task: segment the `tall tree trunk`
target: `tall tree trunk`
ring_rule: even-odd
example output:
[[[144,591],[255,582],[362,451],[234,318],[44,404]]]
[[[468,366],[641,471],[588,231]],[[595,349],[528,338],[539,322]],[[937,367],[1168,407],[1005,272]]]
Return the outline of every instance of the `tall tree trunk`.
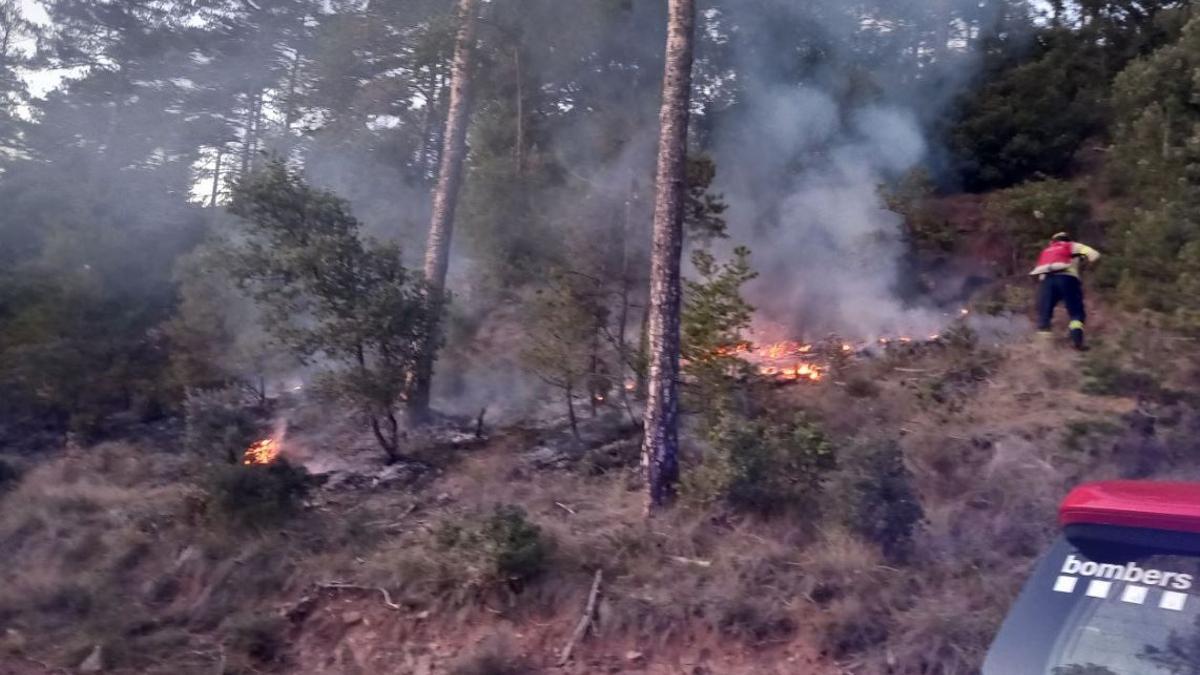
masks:
[[[565,393],[568,412],[568,418],[573,437],[578,441],[582,441],[578,426],[578,419],[574,404],[574,388],[572,382],[568,380],[564,389]]]
[[[650,368],[642,453],[647,475],[647,514],[651,515],[672,500],[678,478],[678,389],[680,346],[680,316],[682,300],[680,270],[688,130],[695,16],[695,0],[670,0],[666,62],[660,118],[661,127],[657,168],[650,287]]]
[[[425,111],[421,141],[419,146],[417,158],[423,180],[428,180],[431,174],[434,163],[434,147],[437,141],[435,131],[435,118],[437,114],[439,97],[438,90],[438,77],[435,65],[430,64],[429,69],[429,74],[422,92],[425,102]]]
[[[514,49],[514,58],[516,89],[516,129],[515,162],[518,175],[524,174],[525,161],[524,157],[525,137],[524,97],[523,80],[523,66],[521,56],[521,46],[517,45]]]
[[[632,370],[628,340],[628,326],[630,305],[631,283],[629,241],[632,232],[633,210],[638,197],[638,181],[634,179],[631,185],[631,190],[625,204],[621,231],[620,264],[620,307],[618,319],[617,335],[620,369],[618,375],[618,384],[622,403],[630,418],[630,423],[636,425],[637,421],[629,398],[628,374]]]
[[[296,101],[299,76],[302,65],[300,49],[296,48],[294,52],[292,63],[289,69],[289,76],[288,80],[284,116],[284,130],[285,135],[290,134],[294,122],[297,109]]]
[[[0,41],[0,72],[7,67],[7,62],[10,42],[13,29],[12,25],[6,21],[3,27],[3,37]],[[3,17],[7,20],[11,17]]]
[[[215,162],[211,192],[210,208],[215,208],[218,204],[220,180],[221,175],[224,146],[219,146],[216,150]]]
[[[438,327],[443,302],[453,227],[465,160],[472,78],[472,55],[475,38],[476,11],[477,0],[459,0],[459,25],[454,58],[445,136],[438,180],[433,199],[432,215],[424,264],[424,273],[435,309],[431,314],[426,343],[415,370],[408,397],[409,414],[419,424],[428,418],[434,361],[436,355]]]

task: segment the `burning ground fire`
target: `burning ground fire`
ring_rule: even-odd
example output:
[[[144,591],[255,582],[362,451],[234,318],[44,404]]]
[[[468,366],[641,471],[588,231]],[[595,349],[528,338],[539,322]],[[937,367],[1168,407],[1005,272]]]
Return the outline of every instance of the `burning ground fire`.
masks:
[[[243,464],[248,466],[257,465],[267,465],[274,461],[278,456],[281,450],[280,445],[273,439],[263,439],[252,444],[245,450],[243,458]]]
[[[833,337],[821,344],[793,341],[781,341],[757,345],[748,342],[722,351],[721,356],[738,356],[749,362],[756,368],[759,375],[782,382],[821,382],[827,378],[833,363],[837,360],[870,353],[879,348],[886,349],[894,345],[931,344],[941,341],[941,334],[937,333],[922,337],[905,336],[881,337],[876,340],[857,343],[843,342]],[[958,313],[962,320],[971,314],[969,309],[963,308]]]

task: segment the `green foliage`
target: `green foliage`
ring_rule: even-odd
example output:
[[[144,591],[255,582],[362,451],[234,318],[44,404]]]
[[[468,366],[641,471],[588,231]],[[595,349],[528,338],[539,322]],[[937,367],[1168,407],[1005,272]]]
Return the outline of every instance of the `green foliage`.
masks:
[[[464,581],[483,587],[502,585],[518,589],[541,574],[545,569],[551,549],[551,543],[536,524],[530,522],[524,510],[517,506],[501,505],[485,516],[471,518],[459,523],[445,522],[436,533],[440,546],[460,557],[469,578]]]
[[[973,190],[1003,188],[1042,176],[1056,176],[1064,173],[1083,141],[1104,128],[1108,78],[1100,48],[1064,31],[1049,35],[1050,47],[1033,55],[1030,59],[1004,65],[989,75],[982,86],[965,98],[952,138],[966,186]]]
[[[1200,277],[1200,135],[1200,114],[1194,106],[1200,86],[1192,75],[1200,65],[1200,19],[1193,19],[1185,28],[1179,41],[1132,63],[1115,81],[1114,94],[1117,126],[1110,170],[1113,187],[1122,189],[1124,208],[1109,233],[1115,250],[1110,281],[1117,285],[1118,297],[1127,307],[1142,307],[1176,315],[1183,329],[1194,332],[1200,303],[1196,294]]]
[[[736,379],[747,374],[749,366],[738,354],[748,346],[743,334],[750,326],[754,309],[741,296],[743,285],[757,276],[749,264],[750,250],[744,247],[734,249],[733,260],[719,264],[713,255],[703,249],[693,252],[692,261],[699,278],[695,280],[685,280],[685,293],[681,324],[683,371],[689,386],[685,391],[688,407],[707,418],[717,414],[718,410],[727,405]]]
[[[952,223],[942,216],[932,206],[932,199],[935,194],[934,184],[928,171],[923,166],[908,172],[893,186],[881,186],[882,197],[888,209],[902,216],[912,242],[920,249],[944,251],[950,251],[957,241],[958,233]]]
[[[1122,366],[1119,356],[1109,349],[1097,349],[1090,353],[1082,368],[1082,392],[1092,395],[1101,396],[1158,398],[1166,393],[1154,375],[1143,371],[1128,369]]]
[[[220,517],[235,527],[250,530],[259,530],[278,526],[296,514],[313,487],[312,479],[306,470],[280,458],[266,465],[222,465],[214,467],[208,486],[211,502]]]
[[[988,198],[987,213],[993,234],[1004,238],[1008,245],[1010,256],[1010,273],[1020,272],[1026,264],[1032,270],[1038,253],[1046,244],[1052,235],[1060,231],[1076,233],[1089,215],[1089,208],[1080,188],[1068,182],[1053,179],[1026,183],[1019,186],[995,192]]]
[[[256,305],[235,287],[222,260],[223,248],[210,242],[179,260],[176,271],[179,288],[179,304],[176,314],[164,328],[170,343],[170,360],[173,379],[176,385],[187,390],[198,388],[217,388],[235,384],[255,389],[261,399],[266,397],[265,386],[268,378],[294,369],[299,363],[272,341]]]
[[[713,159],[705,155],[696,156],[692,155],[687,158],[684,224],[688,234],[700,243],[727,237],[727,226],[724,215],[728,208],[721,195],[715,194],[710,191],[717,174],[717,166]]]
[[[252,443],[260,439],[262,432],[261,412],[253,408],[246,399],[245,391],[236,388],[226,388],[214,390],[190,390],[185,400],[185,426],[184,443],[187,450],[209,457],[219,457],[229,464],[236,464],[241,460],[243,451]]]
[[[880,545],[885,556],[892,561],[903,561],[911,553],[913,535],[924,515],[914,484],[914,478],[906,466],[901,448],[895,442],[885,442],[862,447],[842,455],[840,471],[831,489],[842,506],[842,515],[848,528]]]
[[[769,514],[813,507],[819,502],[822,482],[837,463],[833,447],[819,427],[803,418],[775,421],[762,418],[750,419],[726,410],[713,422],[708,432],[708,448],[700,464],[684,474],[681,492],[691,501],[706,505],[721,502],[758,513]]]
[[[607,289],[601,281],[594,277],[569,271],[558,271],[552,274],[546,287],[537,290],[527,306],[530,316],[526,336],[529,342],[521,354],[526,366],[548,384],[562,391],[565,397],[568,413],[575,430],[575,399],[582,394],[594,403],[606,400],[613,387],[612,373],[617,372],[606,338],[609,316]]]
[[[346,203],[332,194],[311,188],[277,160],[236,185],[231,211],[246,220],[247,238],[230,252],[229,263],[232,276],[258,302],[272,334],[301,360],[318,360],[330,364],[319,379],[319,390],[335,399],[344,400],[368,420],[380,446],[392,461],[400,458],[400,433],[396,413],[410,376],[426,343],[431,313],[442,309],[432,305],[424,286],[403,265],[398,248],[364,238]]]

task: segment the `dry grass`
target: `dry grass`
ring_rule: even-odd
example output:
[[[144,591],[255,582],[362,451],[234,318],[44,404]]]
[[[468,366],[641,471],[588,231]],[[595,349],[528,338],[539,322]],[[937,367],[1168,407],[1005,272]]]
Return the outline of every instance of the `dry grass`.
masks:
[[[569,469],[536,469],[522,459],[537,433],[498,434],[490,446],[443,458],[441,475],[413,492],[385,491],[317,496],[322,507],[273,532],[231,532],[205,513],[205,496],[192,486],[202,474],[184,460],[125,446],[107,446],[32,467],[18,485],[0,497],[0,630],[12,626],[25,638],[19,649],[71,668],[99,643],[116,669],[137,672],[213,670],[222,652],[228,669],[292,671],[297,639],[342,646],[342,608],[379,612],[370,628],[375,641],[404,641],[416,630],[439,642],[462,641],[442,672],[478,675],[533,672],[577,622],[595,569],[605,572],[595,631],[577,650],[583,665],[614,649],[618,665],[629,647],[651,654],[705,645],[764,667],[796,642],[814,644],[825,660],[855,672],[900,675],[964,675],[975,672],[991,637],[1033,561],[1054,533],[1054,507],[1072,483],[1135,471],[1147,475],[1200,476],[1193,452],[1197,418],[1151,402],[1156,428],[1148,434],[1131,415],[1139,403],[1119,397],[1093,397],[1079,390],[1073,357],[1020,344],[988,376],[952,390],[953,405],[937,402],[921,387],[949,371],[948,355],[930,350],[849,365],[838,378],[874,387],[800,387],[780,392],[774,404],[821,418],[840,447],[879,438],[899,439],[925,511],[911,561],[886,564],[877,543],[842,529],[834,487],[822,487],[820,512],[764,519],[730,511],[682,506],[650,522],[644,520],[637,467],[580,465]],[[552,546],[538,574],[518,584],[483,582],[482,557],[438,540],[448,524],[472,523],[502,504],[519,505]],[[359,584],[372,592],[316,595],[317,610],[338,608],[332,622],[281,626],[271,620],[277,607],[309,597],[314,580]],[[521,640],[466,646],[470,636],[502,624],[522,633]],[[400,610],[384,608],[374,588],[386,588]],[[1084,420],[1088,428],[1075,432],[1065,421]],[[428,617],[418,629],[405,622],[412,616]]]

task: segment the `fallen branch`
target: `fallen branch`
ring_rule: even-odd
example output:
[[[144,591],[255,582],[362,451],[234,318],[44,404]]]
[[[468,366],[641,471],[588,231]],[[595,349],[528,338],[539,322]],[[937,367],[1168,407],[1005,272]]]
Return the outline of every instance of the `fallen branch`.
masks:
[[[596,610],[596,606],[602,580],[602,570],[598,569],[595,574],[584,613],[576,627],[569,641],[561,652],[559,663],[560,667],[569,662],[576,644],[586,633],[590,626]]]
[[[576,515],[576,511],[564,504],[560,502],[555,502],[555,505],[562,509],[568,513],[573,516]]]
[[[379,587],[373,587],[336,582],[328,582],[315,584],[318,588],[326,590],[352,590],[368,592],[376,592],[380,593],[383,599],[384,605],[393,610],[402,610],[403,607],[393,602],[389,593],[385,588]]]

